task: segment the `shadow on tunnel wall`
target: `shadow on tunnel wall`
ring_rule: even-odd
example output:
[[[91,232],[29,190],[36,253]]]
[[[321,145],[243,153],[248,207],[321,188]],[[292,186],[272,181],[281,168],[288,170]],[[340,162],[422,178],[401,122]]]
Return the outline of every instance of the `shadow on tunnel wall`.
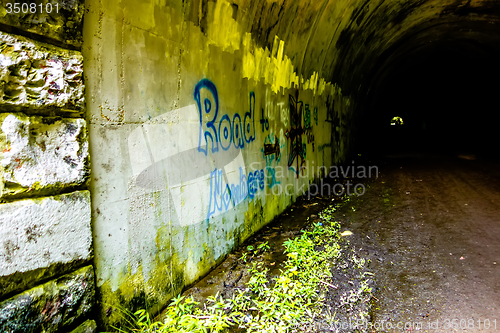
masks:
[[[361,122],[360,142],[365,144],[360,148],[367,154],[422,152],[446,154],[474,154],[498,159],[498,145],[500,141],[497,129],[499,125],[499,104],[500,78],[499,48],[476,41],[457,39],[435,42],[408,53],[399,59],[383,73],[372,88]],[[391,125],[391,119],[396,116],[402,117],[404,122],[403,126]]]

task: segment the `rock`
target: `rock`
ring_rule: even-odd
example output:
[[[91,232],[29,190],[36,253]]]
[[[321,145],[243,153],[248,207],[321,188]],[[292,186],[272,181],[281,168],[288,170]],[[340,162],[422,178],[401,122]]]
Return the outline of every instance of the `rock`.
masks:
[[[83,323],[83,324],[79,326],[75,329],[70,332],[71,333],[92,333],[97,332],[97,326],[95,321],[93,320],[88,320]]]
[[[19,5],[19,13],[14,13],[18,10],[13,7],[14,1],[3,2],[3,8],[0,14],[0,23],[15,27],[22,30],[40,35],[45,39],[52,39],[60,43],[67,44],[78,47],[82,44],[83,13],[85,12],[84,4],[84,0],[62,0],[60,1],[38,0],[36,1],[24,2],[29,5],[23,8],[23,2],[17,2]],[[9,27],[3,27],[4,30]]]
[[[95,286],[94,285],[94,272],[92,266],[87,266],[73,273],[66,275],[24,292],[0,303],[0,331],[8,333],[19,332],[53,332],[64,331],[64,328],[69,326],[90,312],[94,303]]]
[[[77,265],[81,265],[92,258],[92,242],[90,196],[88,190],[57,196],[22,200],[10,203],[0,204],[0,298],[5,295],[29,287],[41,278],[47,279],[54,275],[63,273]]]
[[[0,114],[0,198],[26,196],[57,193],[66,188],[80,186],[86,182],[90,173],[89,166],[88,138],[86,128],[86,123],[84,119],[63,119],[34,116],[28,117],[22,113]]]
[[[346,230],[344,231],[339,235],[344,237],[346,236],[350,236],[354,234],[351,232],[352,231]]]
[[[0,105],[3,111],[25,111],[43,113],[49,110],[59,109],[58,113],[66,111],[73,111],[84,112],[83,58],[80,52],[67,50],[38,42],[29,39],[0,32]]]

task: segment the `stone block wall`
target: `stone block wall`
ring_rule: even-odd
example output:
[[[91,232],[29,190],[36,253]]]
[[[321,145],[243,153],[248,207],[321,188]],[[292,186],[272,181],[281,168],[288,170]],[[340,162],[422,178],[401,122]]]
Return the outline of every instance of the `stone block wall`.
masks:
[[[36,1],[37,14],[8,13],[7,3],[3,1],[3,10],[0,14],[0,332],[96,332],[96,324],[91,316],[95,303],[95,280],[94,276],[90,194],[87,189],[90,173],[89,146],[85,116],[85,105],[83,75],[83,59],[79,50],[82,40],[83,1],[63,1],[58,3],[59,9],[53,8],[51,13],[41,12],[41,8],[47,10],[49,1]]]

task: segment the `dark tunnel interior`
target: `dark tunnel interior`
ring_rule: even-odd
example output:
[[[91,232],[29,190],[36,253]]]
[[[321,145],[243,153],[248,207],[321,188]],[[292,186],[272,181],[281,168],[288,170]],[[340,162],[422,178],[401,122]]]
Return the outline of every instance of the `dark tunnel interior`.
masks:
[[[500,119],[499,110],[500,74],[499,49],[491,44],[471,39],[448,39],[427,43],[404,53],[386,67],[374,83],[368,97],[361,123],[361,151],[374,155],[378,154],[411,153],[467,154],[498,159],[497,146],[500,141],[497,129]],[[403,124],[390,125],[393,117],[402,117]]]

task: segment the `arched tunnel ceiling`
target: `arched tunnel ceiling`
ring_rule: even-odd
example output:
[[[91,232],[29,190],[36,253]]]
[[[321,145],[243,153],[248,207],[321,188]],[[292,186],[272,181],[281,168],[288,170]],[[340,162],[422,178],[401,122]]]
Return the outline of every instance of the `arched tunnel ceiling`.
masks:
[[[416,50],[420,50],[442,40],[472,40],[496,48],[499,34],[500,2],[484,0],[467,0],[463,1],[449,0],[329,0],[322,1],[310,0],[293,1],[281,0],[276,1],[264,0],[257,1],[235,0],[233,6],[235,15],[251,32],[259,44],[270,49],[275,35],[285,41],[285,53],[295,63],[297,72],[307,78],[315,72],[327,80],[339,84],[344,93],[355,95],[369,90],[373,78],[382,74],[381,69],[387,69],[394,59],[403,57]]]
[[[497,25],[484,21],[461,21],[459,22],[449,22],[427,27],[422,30],[403,38],[383,53],[371,68],[370,76],[366,82],[363,91],[367,95],[362,98],[365,102],[370,103],[391,76],[396,72],[406,71],[410,67],[433,60],[431,58],[444,51],[449,57],[453,57],[452,61],[465,57],[477,61],[500,56],[500,47],[499,42],[500,32]],[[456,69],[461,70],[465,64]]]

